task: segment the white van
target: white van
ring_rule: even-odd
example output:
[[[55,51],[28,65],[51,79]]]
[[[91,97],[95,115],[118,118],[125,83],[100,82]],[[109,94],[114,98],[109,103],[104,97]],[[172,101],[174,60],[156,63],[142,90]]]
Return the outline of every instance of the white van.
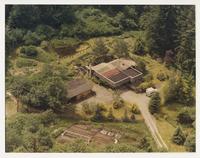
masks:
[[[152,87],[148,88],[146,90],[146,96],[151,97],[153,93],[158,92],[158,90]]]

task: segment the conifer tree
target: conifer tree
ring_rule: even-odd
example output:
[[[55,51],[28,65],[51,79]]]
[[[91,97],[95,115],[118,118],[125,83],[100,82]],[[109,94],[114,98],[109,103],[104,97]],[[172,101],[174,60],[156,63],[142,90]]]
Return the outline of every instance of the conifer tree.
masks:
[[[152,94],[151,99],[149,103],[149,110],[151,114],[158,113],[159,112],[161,99],[160,98],[159,93],[156,92]]]
[[[174,133],[172,137],[172,141],[176,144],[181,145],[183,145],[185,141],[185,136],[181,128],[179,127],[178,126]]]

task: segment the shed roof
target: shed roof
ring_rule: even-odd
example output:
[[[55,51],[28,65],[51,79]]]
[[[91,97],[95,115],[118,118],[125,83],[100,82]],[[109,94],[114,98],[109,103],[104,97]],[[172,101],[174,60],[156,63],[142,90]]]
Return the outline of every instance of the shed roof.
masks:
[[[83,93],[92,89],[93,86],[92,83],[91,83],[88,81],[84,79],[74,79],[76,80],[72,80],[68,82],[67,83],[67,97],[70,98],[71,98],[78,95]]]

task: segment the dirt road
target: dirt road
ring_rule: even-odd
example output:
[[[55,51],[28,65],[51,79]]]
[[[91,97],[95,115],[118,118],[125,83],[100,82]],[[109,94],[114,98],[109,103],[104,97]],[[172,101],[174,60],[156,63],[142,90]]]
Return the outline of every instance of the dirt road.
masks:
[[[163,140],[157,128],[155,119],[150,113],[148,109],[148,105],[149,99],[145,94],[136,94],[136,93],[132,91],[129,91],[122,93],[121,96],[124,100],[128,101],[128,102],[137,104],[139,109],[140,109],[141,113],[144,118],[145,122],[149,129],[155,141],[159,148],[163,148],[168,150],[168,148],[164,141]]]

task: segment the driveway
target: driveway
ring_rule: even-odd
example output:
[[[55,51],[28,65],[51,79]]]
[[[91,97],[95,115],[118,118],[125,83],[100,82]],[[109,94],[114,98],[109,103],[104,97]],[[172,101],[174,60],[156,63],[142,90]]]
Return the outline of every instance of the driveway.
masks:
[[[167,145],[166,145],[161,136],[156,125],[156,123],[155,119],[150,113],[148,109],[148,105],[150,98],[145,95],[145,93],[141,94],[138,94],[130,90],[121,94],[121,97],[125,100],[133,104],[134,103],[138,105],[139,110],[140,110],[143,117],[147,126],[149,129],[155,141],[159,148],[163,148],[168,149]]]
[[[113,101],[113,91],[106,88],[102,86],[100,86],[97,84],[93,83],[93,89],[92,89],[96,94],[96,95],[81,102],[76,105],[78,105],[82,104],[84,102],[89,102],[87,103],[93,102],[107,104],[111,104]]]

